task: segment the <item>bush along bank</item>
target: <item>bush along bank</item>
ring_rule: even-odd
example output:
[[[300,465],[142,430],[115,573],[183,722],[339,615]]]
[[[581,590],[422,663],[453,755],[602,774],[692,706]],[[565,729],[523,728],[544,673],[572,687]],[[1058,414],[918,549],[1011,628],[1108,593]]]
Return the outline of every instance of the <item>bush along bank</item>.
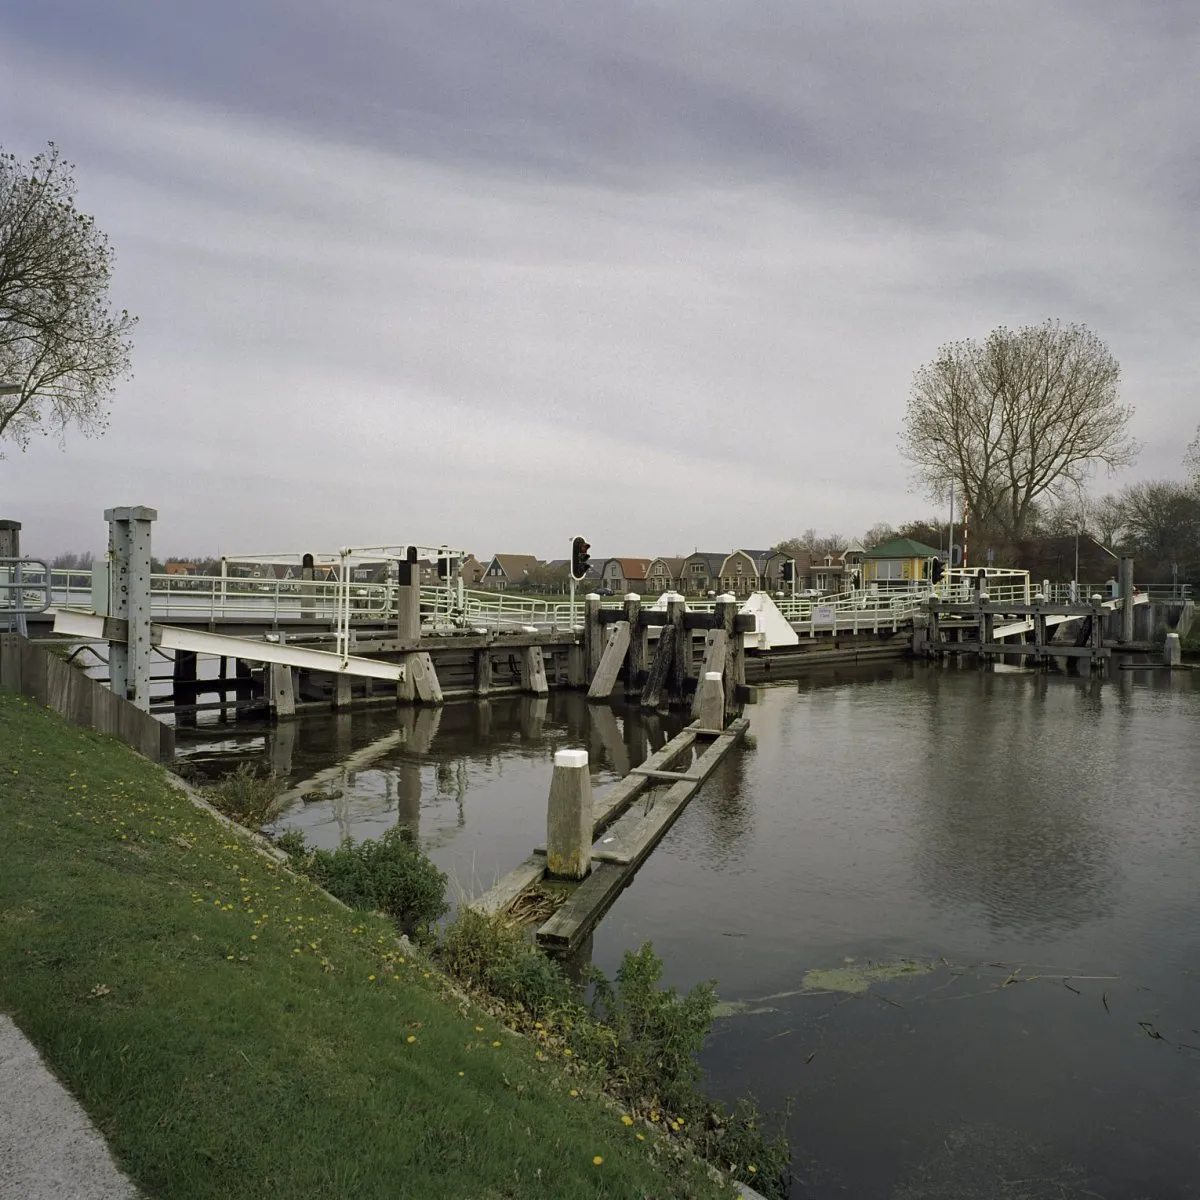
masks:
[[[179,790],[160,767],[19,697],[0,692],[0,1003],[82,1104],[144,1196],[183,1200],[385,1199],[398,1196],[487,1198],[653,1197],[659,1200],[728,1196],[730,1189],[655,1128],[632,1124],[587,1081],[548,1053],[462,994],[425,954],[397,941],[393,919],[345,907],[262,851],[247,833],[220,823]]]
[[[536,949],[526,928],[501,916],[486,917],[464,906],[436,940],[430,931],[434,922],[447,911],[445,879],[421,852],[411,831],[394,826],[379,841],[345,842],[334,852],[308,849],[297,831],[286,832],[278,841],[294,865],[348,905],[382,910],[429,942],[437,964],[476,1002],[504,1024],[532,1039],[538,1061],[556,1060],[583,1085],[606,1095],[621,1112],[621,1120],[640,1142],[652,1131],[774,1200],[787,1197],[791,1179],[791,1153],[783,1130],[787,1114],[780,1114],[778,1133],[770,1134],[755,1103],[744,1098],[730,1110],[702,1092],[697,1057],[711,1030],[717,1003],[715,983],[698,984],[685,995],[659,987],[663,965],[649,943],[625,955],[613,981],[593,966],[580,986],[569,978],[559,964]]]

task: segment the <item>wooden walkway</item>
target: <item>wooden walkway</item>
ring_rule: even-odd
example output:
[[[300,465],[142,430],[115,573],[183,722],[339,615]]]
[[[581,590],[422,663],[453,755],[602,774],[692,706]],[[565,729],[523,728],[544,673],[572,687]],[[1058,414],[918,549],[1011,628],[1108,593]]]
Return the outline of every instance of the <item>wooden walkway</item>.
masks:
[[[548,950],[570,951],[588,935],[678,817],[705,780],[743,736],[750,722],[738,717],[723,730],[701,728],[695,721],[638,767],[593,800],[591,873],[572,888],[565,902],[537,931],[537,942]],[[491,916],[508,911],[521,895],[545,879],[545,846],[538,846],[532,855],[469,906],[474,910]]]

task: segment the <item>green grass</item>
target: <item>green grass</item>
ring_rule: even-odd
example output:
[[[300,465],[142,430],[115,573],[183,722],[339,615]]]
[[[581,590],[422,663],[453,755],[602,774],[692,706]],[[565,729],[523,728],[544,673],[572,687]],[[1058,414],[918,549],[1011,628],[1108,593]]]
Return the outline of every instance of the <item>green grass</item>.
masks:
[[[397,950],[389,921],[339,908],[312,885],[285,873],[170,787],[163,772],[123,747],[73,726],[19,698],[0,692],[0,1001],[97,1123],[121,1164],[151,1198],[340,1197],[701,1197],[721,1194],[697,1163],[675,1158],[663,1137],[621,1122],[621,1114],[560,1063],[536,1061],[535,1048],[455,997],[428,962]]]

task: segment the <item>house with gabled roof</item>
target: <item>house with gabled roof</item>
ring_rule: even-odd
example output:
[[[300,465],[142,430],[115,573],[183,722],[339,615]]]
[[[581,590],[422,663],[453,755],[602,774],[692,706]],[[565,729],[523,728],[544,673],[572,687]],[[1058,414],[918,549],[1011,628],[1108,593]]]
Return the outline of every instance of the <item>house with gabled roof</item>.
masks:
[[[659,557],[651,560],[646,577],[646,590],[648,595],[656,596],[668,591],[677,591],[684,594],[684,565],[687,559],[679,557]]]
[[[623,594],[629,592],[641,593],[645,588],[647,573],[651,560],[640,558],[616,557],[605,560],[601,569],[601,586],[610,589],[613,594]]]
[[[768,564],[774,558],[782,565],[783,557],[769,550],[752,550],[738,549],[726,556],[719,569],[720,590],[742,597],[767,586]]]
[[[722,565],[728,556],[724,553],[701,552],[696,551],[684,558],[681,590],[685,596],[699,597],[704,596],[710,591],[714,592],[719,589]]]
[[[533,555],[511,554],[494,554],[489,562],[480,581],[480,586],[491,589],[504,590],[527,583],[531,574],[536,573],[540,561]]]

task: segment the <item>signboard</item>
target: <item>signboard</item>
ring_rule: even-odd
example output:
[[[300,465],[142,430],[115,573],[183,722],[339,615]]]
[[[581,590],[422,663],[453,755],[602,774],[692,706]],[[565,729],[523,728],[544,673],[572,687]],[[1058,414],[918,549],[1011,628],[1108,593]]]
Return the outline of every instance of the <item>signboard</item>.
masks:
[[[812,612],[812,618],[814,626],[827,626],[832,627],[836,625],[836,607],[832,605],[823,604],[814,606]]]

